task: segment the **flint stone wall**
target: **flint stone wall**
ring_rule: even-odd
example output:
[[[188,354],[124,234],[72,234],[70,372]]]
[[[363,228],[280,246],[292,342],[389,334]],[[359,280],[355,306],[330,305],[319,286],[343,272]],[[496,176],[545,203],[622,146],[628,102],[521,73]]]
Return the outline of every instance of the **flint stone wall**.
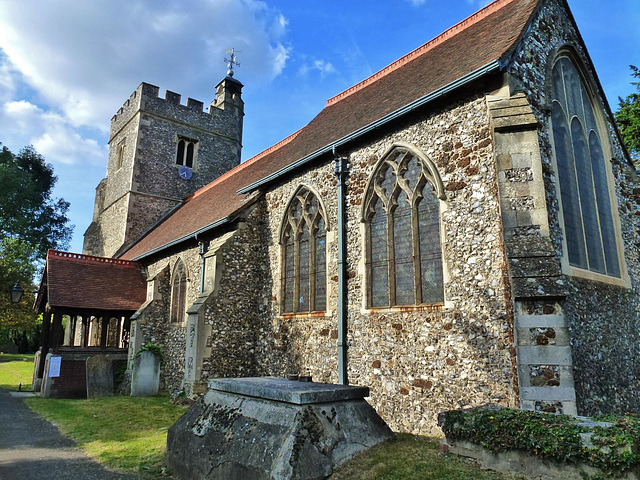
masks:
[[[507,315],[504,280],[506,265],[501,245],[501,224],[497,194],[496,172],[487,105],[483,95],[469,97],[450,108],[428,114],[381,133],[377,140],[340,155],[349,155],[351,164],[347,196],[348,235],[349,383],[371,387],[370,403],[394,430],[425,434],[437,431],[436,416],[442,410],[489,403],[516,406],[514,367],[510,351],[512,343],[512,321]],[[337,204],[336,182],[331,160],[292,177],[266,193],[268,229],[271,233],[269,255],[272,273],[272,298],[274,345],[287,354],[287,364],[272,366],[311,374],[316,381],[337,382],[337,314],[337,245],[335,239]],[[366,283],[364,251],[364,227],[361,221],[361,207],[366,185],[377,162],[396,141],[404,141],[420,149],[437,164],[444,183],[447,199],[440,204],[446,302],[445,307],[368,309],[364,302]],[[280,227],[288,201],[300,184],[308,185],[319,194],[328,214],[327,257],[328,270],[327,311],[325,316],[279,315],[280,296],[281,252],[279,243]],[[269,372],[275,375],[286,373],[281,370]]]
[[[144,312],[144,321],[139,322],[139,330],[143,336],[142,345],[150,343],[162,346],[162,359],[160,377],[160,389],[174,393],[181,390],[185,367],[186,333],[186,321],[181,323],[170,323],[171,295],[171,277],[176,263],[179,258],[183,260],[187,273],[187,292],[186,305],[192,305],[199,293],[201,262],[198,247],[192,247],[181,252],[173,254],[148,265],[147,270],[147,278],[151,279],[157,276],[158,286],[158,300],[153,302]]]
[[[241,376],[257,376],[284,369],[271,366],[284,364],[281,353],[270,348],[273,336],[269,329],[271,280],[267,255],[268,247],[265,241],[264,204],[258,203],[235,225],[236,231],[230,240],[216,250],[213,256],[207,255],[207,266],[216,270],[217,279],[211,278],[212,272],[207,270],[205,283],[207,291],[213,290],[213,294],[205,301],[204,324],[210,328],[203,353],[201,379]],[[174,394],[182,389],[186,362],[185,353],[187,337],[186,324],[170,324],[171,288],[170,277],[178,257],[182,258],[188,271],[187,298],[186,304],[189,308],[199,295],[202,261],[198,248],[194,247],[181,252],[159,259],[148,266],[148,279],[159,275],[159,300],[145,309],[145,322],[140,324],[145,343],[157,343],[163,346],[163,360],[161,368],[161,380],[163,388]]]
[[[237,230],[231,239],[216,251],[215,266],[218,276],[217,284],[211,286],[215,293],[205,303],[204,323],[211,328],[202,364],[202,379],[221,377],[240,377],[264,375],[269,370],[268,365],[273,359],[261,355],[260,346],[264,337],[271,337],[267,332],[270,299],[268,295],[271,290],[268,259],[268,247],[265,241],[264,212],[264,204],[258,203],[236,224]],[[206,262],[212,262],[213,258],[208,258]],[[278,353],[274,352],[273,357],[277,357]]]
[[[622,287],[562,274],[558,279],[563,282],[566,298],[559,303],[568,323],[571,340],[578,413],[582,415],[593,415],[604,413],[640,412],[637,399],[640,394],[640,344],[640,267],[637,254],[640,244],[637,234],[640,228],[640,182],[634,170],[626,161],[613,124],[605,114],[602,119],[609,135],[614,189],[613,202],[617,202],[624,252],[631,288]],[[540,124],[539,138],[551,240],[555,248],[558,270],[563,252],[563,232],[560,222],[555,168],[549,134],[550,130],[549,102],[550,89],[546,81],[555,53],[565,45],[572,47],[586,69],[589,85],[596,85],[595,76],[579,38],[560,1],[545,2],[509,69],[524,91]],[[596,93],[597,102],[604,112],[605,99]]]

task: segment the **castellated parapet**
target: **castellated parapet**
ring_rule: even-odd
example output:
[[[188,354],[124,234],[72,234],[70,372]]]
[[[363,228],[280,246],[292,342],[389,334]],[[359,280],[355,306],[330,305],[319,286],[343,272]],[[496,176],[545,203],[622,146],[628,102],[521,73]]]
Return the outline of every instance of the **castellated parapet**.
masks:
[[[83,253],[112,257],[121,247],[131,244],[143,234],[168,211],[177,205],[186,197],[240,163],[244,106],[241,96],[242,83],[228,77],[217,84],[215,97],[207,111],[203,111],[204,103],[189,97],[183,106],[180,94],[167,90],[163,99],[159,95],[159,87],[142,82],[112,118],[109,139],[109,152],[106,176],[97,187],[93,221],[85,233]],[[190,166],[190,178],[182,178],[178,175],[185,165]],[[190,144],[192,151],[187,162],[186,150]]]

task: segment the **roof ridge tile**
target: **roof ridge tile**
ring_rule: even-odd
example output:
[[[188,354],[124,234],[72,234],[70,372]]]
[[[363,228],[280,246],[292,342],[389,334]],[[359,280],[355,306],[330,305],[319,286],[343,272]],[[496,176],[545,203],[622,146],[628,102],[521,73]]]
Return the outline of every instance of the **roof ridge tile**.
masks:
[[[63,258],[68,260],[66,261],[72,261],[88,263],[106,263],[110,264],[134,267],[139,267],[140,265],[137,261],[127,260],[83,254],[62,251],[53,249],[49,249],[47,253],[47,261],[52,258]]]

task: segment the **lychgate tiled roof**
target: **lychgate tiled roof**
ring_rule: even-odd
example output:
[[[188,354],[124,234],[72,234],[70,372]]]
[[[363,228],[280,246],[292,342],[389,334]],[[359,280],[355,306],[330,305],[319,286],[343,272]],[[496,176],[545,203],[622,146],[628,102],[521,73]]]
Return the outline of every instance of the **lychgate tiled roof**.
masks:
[[[241,208],[246,197],[237,191],[262,179],[392,113],[492,63],[508,57],[520,38],[535,8],[541,0],[497,0],[432,40],[351,88],[329,100],[323,110],[307,125],[294,134],[237,167],[186,199],[182,206],[121,256],[132,260],[225,219]]]
[[[79,309],[120,311],[137,310],[146,299],[146,282],[143,277],[141,266],[138,262],[49,250],[47,255],[45,271],[38,296],[45,296],[37,301],[38,311],[44,310],[43,300],[53,307],[71,307]]]

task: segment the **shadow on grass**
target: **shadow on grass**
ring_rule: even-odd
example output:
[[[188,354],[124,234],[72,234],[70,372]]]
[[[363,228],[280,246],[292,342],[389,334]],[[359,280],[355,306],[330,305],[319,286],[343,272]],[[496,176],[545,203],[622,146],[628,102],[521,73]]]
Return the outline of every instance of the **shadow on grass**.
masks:
[[[161,471],[166,441],[167,429],[185,412],[184,408],[170,403],[168,397],[154,397],[144,398],[123,396],[80,400],[31,398],[24,400],[27,405],[45,418],[55,423],[63,434],[71,438],[90,456],[109,468],[126,472],[146,472],[150,474],[157,474]]]
[[[475,462],[453,455],[439,453],[439,439],[407,434],[398,434],[395,438],[377,446],[351,459],[333,473],[329,480],[409,480],[524,480],[525,477],[505,475],[497,472],[482,470]]]

